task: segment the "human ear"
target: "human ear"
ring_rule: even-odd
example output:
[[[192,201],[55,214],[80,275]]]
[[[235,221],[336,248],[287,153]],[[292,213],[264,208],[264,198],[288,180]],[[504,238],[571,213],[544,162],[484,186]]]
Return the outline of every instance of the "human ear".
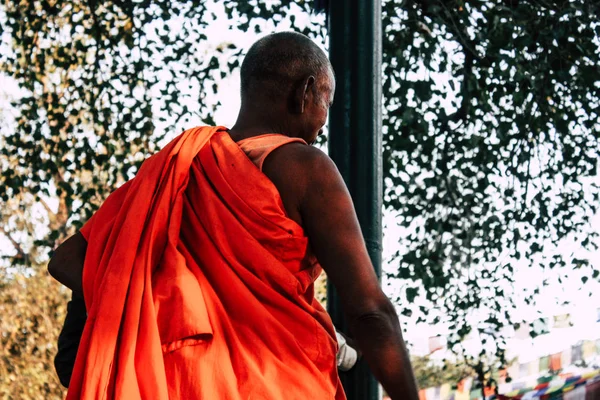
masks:
[[[309,100],[309,94],[313,95],[312,94],[316,80],[314,76],[310,75],[301,81],[297,87],[294,94],[294,102],[293,106],[294,112],[300,114],[304,113],[306,104]]]

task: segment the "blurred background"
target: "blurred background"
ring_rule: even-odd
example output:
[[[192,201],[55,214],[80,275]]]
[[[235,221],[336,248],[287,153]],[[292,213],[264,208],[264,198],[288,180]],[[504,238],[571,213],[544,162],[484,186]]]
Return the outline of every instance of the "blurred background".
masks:
[[[549,382],[591,381],[600,367],[600,272],[598,243],[600,96],[600,6],[595,0],[383,0],[383,31],[384,289],[397,305],[423,399],[468,399],[499,394],[514,395]],[[180,1],[152,0],[124,1],[4,1],[0,3],[0,364],[0,398],[12,399],[53,399],[65,396],[51,364],[70,295],[48,276],[45,267],[53,249],[85,222],[111,191],[134,176],[141,162],[184,129],[203,124],[233,125],[239,105],[239,67],[246,50],[258,37],[276,31],[293,30],[305,33],[328,51],[327,15],[312,1]],[[325,276],[319,280],[319,298],[326,303]]]

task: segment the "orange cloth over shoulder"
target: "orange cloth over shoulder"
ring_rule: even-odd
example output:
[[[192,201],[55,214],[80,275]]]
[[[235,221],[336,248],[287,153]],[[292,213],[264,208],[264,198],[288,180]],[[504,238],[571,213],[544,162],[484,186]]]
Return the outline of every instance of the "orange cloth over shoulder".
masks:
[[[345,398],[337,373],[335,331],[328,315],[314,298],[313,283],[321,270],[311,253],[302,228],[287,217],[277,190],[256,165],[262,165],[260,145],[268,145],[264,139],[242,144],[248,155],[233,141],[223,127],[202,127],[186,131],[143,164],[137,176],[112,194],[81,231],[88,241],[83,277],[83,286],[88,315],[69,389],[67,399],[335,399]]]

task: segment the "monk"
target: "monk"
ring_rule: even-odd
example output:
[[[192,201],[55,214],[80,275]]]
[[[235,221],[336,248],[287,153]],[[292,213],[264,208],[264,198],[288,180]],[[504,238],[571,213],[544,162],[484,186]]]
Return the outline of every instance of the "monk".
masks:
[[[395,309],[382,291],[369,258],[349,193],[332,160],[313,145],[325,124],[335,89],[333,70],[326,55],[311,40],[300,34],[288,32],[268,35],[252,45],[241,67],[241,109],[234,127],[197,127],[184,132],[143,164],[136,177],[111,194],[81,230],[58,247],[49,264],[49,273],[83,299],[88,313],[69,387],[67,399],[345,399],[336,366],[337,337],[329,316],[314,298],[313,283],[323,268],[339,294],[356,343],[373,372],[392,399],[418,399],[417,390]]]

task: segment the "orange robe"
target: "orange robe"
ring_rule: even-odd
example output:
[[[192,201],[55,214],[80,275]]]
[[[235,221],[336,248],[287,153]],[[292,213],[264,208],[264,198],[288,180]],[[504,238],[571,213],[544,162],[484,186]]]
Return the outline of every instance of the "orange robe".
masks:
[[[202,127],[186,131],[143,164],[136,177],[114,192],[81,231],[88,243],[83,275],[83,285],[88,317],[66,399],[307,399],[345,399],[337,373],[335,355],[337,347],[334,328],[328,315],[314,298],[313,283],[321,270],[311,253],[302,228],[287,216],[276,188],[256,165],[262,165],[260,146],[269,146],[268,134],[241,144],[248,156],[229,136],[224,127]]]

